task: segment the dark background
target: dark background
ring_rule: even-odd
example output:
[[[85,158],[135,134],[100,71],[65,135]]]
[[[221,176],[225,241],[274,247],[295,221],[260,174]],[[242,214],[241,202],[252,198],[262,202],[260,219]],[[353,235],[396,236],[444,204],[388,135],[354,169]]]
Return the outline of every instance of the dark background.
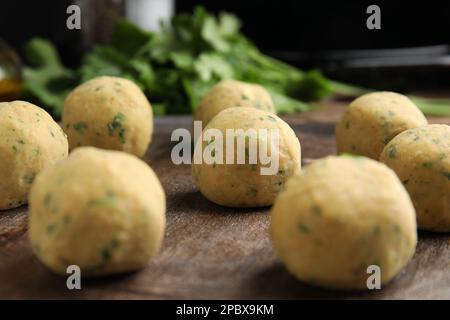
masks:
[[[269,50],[304,50],[308,51],[344,49],[364,49],[404,47],[430,45],[450,42],[450,2],[416,1],[322,1],[283,0],[259,1],[259,6],[257,1],[231,1],[225,0],[203,1],[183,0],[178,2],[178,10],[188,11],[197,3],[201,2],[209,9],[215,11],[222,9],[232,12],[236,12],[244,22],[244,32],[254,40],[261,48]],[[380,6],[382,14],[382,29],[373,31],[366,29],[366,8],[373,3]]]
[[[450,1],[328,1],[276,0],[262,1],[206,0],[202,1],[180,0],[176,2],[176,12],[189,11],[197,4],[201,4],[211,11],[225,10],[235,13],[243,22],[243,32],[250,38],[266,53],[306,69],[320,68],[328,75],[339,79],[382,88],[399,89],[406,87],[422,89],[431,88],[444,88],[450,85],[450,63],[445,63],[445,58],[450,56],[447,45],[450,45]],[[83,52],[91,47],[93,43],[108,42],[109,27],[124,10],[122,1],[102,0],[85,0],[88,15],[81,17],[91,19],[89,30],[70,31],[65,28],[66,14],[65,9],[72,2],[67,0],[52,0],[30,1],[17,0],[13,1],[2,1],[0,5],[0,38],[4,39],[20,52],[25,42],[33,36],[40,36],[51,39],[59,48],[64,62],[70,67],[78,66]],[[372,3],[381,7],[382,30],[367,30],[366,25],[366,8]],[[404,57],[399,65],[390,63],[386,68],[385,61],[392,56]],[[375,49],[408,48],[400,53],[391,51],[380,53]],[[358,67],[350,66],[351,62],[363,58]],[[427,47],[417,53],[410,47]]]

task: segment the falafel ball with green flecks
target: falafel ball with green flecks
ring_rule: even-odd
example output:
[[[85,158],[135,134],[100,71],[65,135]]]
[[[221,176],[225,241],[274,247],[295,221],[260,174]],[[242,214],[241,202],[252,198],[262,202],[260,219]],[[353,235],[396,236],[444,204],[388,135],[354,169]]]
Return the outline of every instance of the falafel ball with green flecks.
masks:
[[[62,115],[63,128],[68,135],[69,145],[71,150],[81,146],[92,146],[105,149],[124,151],[142,157],[146,151],[151,140],[153,129],[153,113],[151,105],[140,88],[130,80],[117,77],[102,76],[88,81],[78,86],[69,94],[64,103]]]
[[[379,160],[394,170],[404,185],[410,195],[416,210],[418,227],[425,230],[441,232],[450,232],[450,126],[434,124],[405,131],[394,138],[384,149]]]
[[[275,114],[276,110],[274,104],[270,95],[265,88],[259,85],[235,80],[223,80],[212,87],[210,91],[204,96],[195,112],[194,117],[194,121],[202,121],[202,126],[205,127],[211,119],[221,111],[227,108],[234,107],[250,107],[270,112]]]
[[[423,114],[413,102],[407,96],[392,92],[374,92],[362,96],[356,99],[349,105],[336,126],[336,144],[338,153],[350,153],[365,156],[377,160],[387,143],[398,134],[405,130],[421,126],[426,125],[427,121]]]
[[[322,287],[338,289],[366,289],[371,265],[380,267],[381,285],[389,282],[411,259],[414,254],[417,240],[416,223],[414,208],[407,192],[393,171],[386,166],[369,158],[357,156],[331,156],[314,161],[303,169],[301,173],[289,179],[284,189],[276,199],[271,211],[270,224],[271,237],[276,252],[289,271],[299,279],[307,283]]]
[[[26,203],[29,190],[37,174],[44,168],[68,156],[68,145],[67,138],[59,126],[46,111],[33,104],[24,101],[0,102],[0,210],[10,209]]]
[[[131,271],[144,267],[150,258],[158,252],[163,238],[165,226],[165,209],[166,205],[164,191],[156,175],[148,165],[133,155],[122,152],[98,149],[91,147],[81,147],[72,152],[67,159],[43,171],[38,175],[30,193],[29,237],[33,251],[42,262],[54,272],[65,275],[67,266],[78,265],[83,276],[96,276]]]
[[[209,200],[217,204],[230,207],[259,207],[272,205],[275,198],[284,185],[288,178],[298,173],[301,168],[301,147],[300,142],[295,133],[287,123],[277,116],[269,112],[247,107],[232,107],[222,111],[213,118],[204,129],[202,136],[196,143],[192,171],[195,182],[201,193]],[[204,155],[202,161],[197,161],[197,154]]]

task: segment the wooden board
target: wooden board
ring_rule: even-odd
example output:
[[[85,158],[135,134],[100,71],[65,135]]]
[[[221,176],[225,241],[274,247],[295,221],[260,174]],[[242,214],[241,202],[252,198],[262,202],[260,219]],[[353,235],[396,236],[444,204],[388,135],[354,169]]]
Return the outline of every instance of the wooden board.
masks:
[[[294,299],[314,298],[411,299],[450,299],[450,234],[420,233],[417,251],[411,263],[389,284],[382,289],[369,292],[336,292],[314,288],[301,283],[289,274],[274,254],[268,234],[268,209],[229,209],[218,206],[204,199],[194,186],[189,165],[175,166],[170,160],[171,147],[170,136],[173,129],[181,127],[190,128],[192,119],[187,116],[173,116],[156,119],[154,140],[145,158],[159,176],[167,194],[167,228],[162,250],[144,270],[128,274],[82,281],[82,290],[66,290],[65,278],[52,274],[33,256],[27,237],[27,207],[0,213],[0,298],[121,299]],[[343,110],[343,106],[337,103],[330,103],[317,111],[285,117],[300,138],[304,163],[316,158],[335,153],[334,124]],[[450,119],[429,119],[433,122],[450,123]]]

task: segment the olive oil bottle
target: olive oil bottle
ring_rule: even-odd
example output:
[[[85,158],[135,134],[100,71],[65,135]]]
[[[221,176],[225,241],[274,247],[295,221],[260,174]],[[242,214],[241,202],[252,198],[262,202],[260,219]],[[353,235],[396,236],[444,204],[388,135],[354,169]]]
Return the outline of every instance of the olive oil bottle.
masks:
[[[0,102],[5,101],[9,101],[14,100],[20,98],[22,90],[21,67],[21,63],[19,58],[15,51],[10,47],[6,43],[0,39]]]

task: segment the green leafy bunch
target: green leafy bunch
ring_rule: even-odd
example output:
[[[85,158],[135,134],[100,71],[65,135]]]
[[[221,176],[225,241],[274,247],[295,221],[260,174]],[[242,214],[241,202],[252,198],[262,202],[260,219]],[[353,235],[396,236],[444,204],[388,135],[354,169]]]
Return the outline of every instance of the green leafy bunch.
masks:
[[[175,16],[170,23],[163,23],[159,32],[146,32],[127,20],[120,20],[115,24],[111,45],[96,45],[92,51],[86,54],[79,69],[75,71],[64,68],[54,46],[44,39],[34,38],[26,45],[25,54],[30,67],[26,67],[24,73],[27,93],[32,99],[40,102],[58,118],[63,101],[68,92],[77,84],[102,75],[118,76],[128,78],[138,84],[152,103],[156,114],[175,113],[190,113],[194,111],[203,95],[218,81],[231,78],[261,84],[269,90],[280,112],[291,112],[307,110],[312,107],[299,99],[311,100],[318,99],[331,93],[330,82],[317,71],[304,73],[293,67],[264,55],[240,32],[240,21],[232,14],[224,13],[214,16],[201,7],[197,7],[192,14],[183,13]]]
[[[241,22],[232,14],[221,12],[217,16],[208,12],[202,7],[196,7],[192,14],[182,13],[174,16],[169,23],[162,23],[159,32],[148,32],[126,20],[119,20],[114,27],[111,45],[98,45],[85,55],[78,70],[70,70],[63,66],[56,50],[50,42],[40,38],[33,39],[26,45],[25,56],[30,66],[24,69],[25,91],[30,100],[38,102],[58,119],[66,95],[78,84],[99,76],[105,75],[125,77],[135,82],[144,92],[150,100],[157,115],[172,113],[192,113],[198,105],[201,98],[214,84],[223,79],[233,79],[260,84],[268,90],[274,101],[278,113],[289,113],[310,110],[315,106],[309,101],[316,101],[328,96],[338,94],[354,96],[368,92],[357,87],[329,80],[316,70],[306,72],[261,53],[256,46],[240,32]],[[449,109],[441,106],[438,113],[450,113]],[[434,106],[426,105],[426,110],[430,113],[435,112]]]

